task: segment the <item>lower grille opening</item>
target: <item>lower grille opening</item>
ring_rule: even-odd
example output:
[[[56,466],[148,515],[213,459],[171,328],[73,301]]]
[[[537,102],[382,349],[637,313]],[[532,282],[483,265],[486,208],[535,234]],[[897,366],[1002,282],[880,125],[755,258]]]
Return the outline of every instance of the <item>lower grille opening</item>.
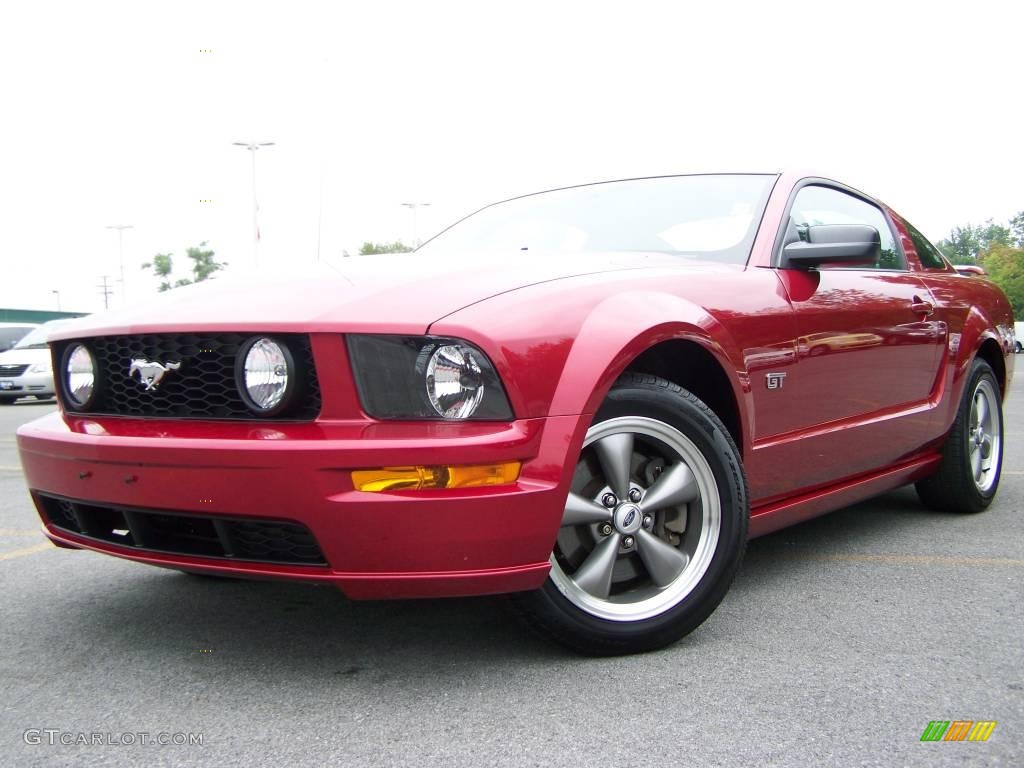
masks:
[[[326,561],[312,533],[304,526],[295,522],[257,518],[222,517],[213,515],[128,508],[78,501],[36,493],[37,500],[47,520],[53,527],[93,539],[133,548],[137,550],[235,560],[303,565],[326,565]]]

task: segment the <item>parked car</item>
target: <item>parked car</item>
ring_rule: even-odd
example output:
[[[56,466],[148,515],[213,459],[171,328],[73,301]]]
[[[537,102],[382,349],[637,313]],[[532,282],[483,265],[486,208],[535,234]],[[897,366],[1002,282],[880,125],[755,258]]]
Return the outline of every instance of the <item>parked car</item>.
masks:
[[[23,323],[0,323],[0,352],[3,352],[11,348],[23,337],[37,327],[37,324]]]
[[[69,324],[72,319],[56,319],[35,327],[18,341],[10,350],[0,353],[0,405],[8,405],[23,397],[30,396],[40,400],[52,399],[55,395],[54,379],[50,351],[46,341],[50,333]]]
[[[52,542],[191,573],[332,583],[353,599],[515,593],[514,604],[543,633],[584,653],[615,654],[664,647],[701,624],[727,594],[748,540],[909,483],[929,508],[976,514],[989,506],[998,489],[1002,458],[1002,402],[1013,372],[1013,320],[1007,298],[987,278],[960,275],[915,228],[881,202],[832,180],[795,175],[739,174],[650,178],[577,186],[516,198],[479,210],[410,254],[361,259],[332,279],[280,280],[252,289],[213,283],[175,290],[141,308],[96,316],[51,340],[62,410],[19,428],[18,442],[27,482]]]
[[[1014,345],[1014,353],[1020,353],[1024,348],[1024,329],[1024,322],[1018,321],[1014,323],[1015,336]]]

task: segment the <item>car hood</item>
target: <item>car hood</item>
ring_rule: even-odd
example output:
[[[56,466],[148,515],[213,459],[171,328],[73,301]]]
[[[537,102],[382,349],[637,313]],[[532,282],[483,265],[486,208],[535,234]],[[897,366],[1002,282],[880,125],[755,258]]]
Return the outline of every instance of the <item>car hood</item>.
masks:
[[[489,254],[486,263],[463,256],[442,259],[420,253],[351,257],[338,267],[318,267],[303,275],[258,274],[230,275],[154,295],[144,302],[122,309],[94,315],[52,335],[51,340],[106,334],[151,332],[161,330],[245,330],[310,331],[343,328],[357,332],[423,333],[434,321],[481,300],[530,285],[584,274],[662,266],[668,261],[678,264],[679,258],[657,253],[511,253],[504,255]]]
[[[33,365],[50,360],[50,352],[48,348],[34,349],[12,349],[4,352],[0,352],[0,365]]]

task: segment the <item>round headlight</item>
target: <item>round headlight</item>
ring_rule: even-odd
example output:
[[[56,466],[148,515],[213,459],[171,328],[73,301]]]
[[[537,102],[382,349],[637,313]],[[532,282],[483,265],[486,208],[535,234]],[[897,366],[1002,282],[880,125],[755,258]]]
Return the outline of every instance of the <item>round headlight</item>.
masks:
[[[294,387],[295,374],[292,358],[287,348],[272,339],[262,337],[251,340],[242,350],[242,363],[240,389],[249,407],[258,412],[269,414],[279,411],[284,408]]]
[[[427,395],[431,404],[440,416],[451,419],[467,419],[478,409],[485,392],[481,367],[476,358],[476,351],[470,347],[458,344],[439,346],[431,355],[425,371]]]
[[[68,398],[74,406],[83,407],[87,406],[92,399],[96,387],[95,374],[96,365],[92,353],[82,344],[75,344],[65,352],[65,390]]]

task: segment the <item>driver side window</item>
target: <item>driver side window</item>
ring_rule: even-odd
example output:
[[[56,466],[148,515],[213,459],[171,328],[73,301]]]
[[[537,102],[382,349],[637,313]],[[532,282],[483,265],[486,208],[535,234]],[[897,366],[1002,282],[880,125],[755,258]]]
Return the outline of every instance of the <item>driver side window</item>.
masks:
[[[886,218],[880,209],[860,199],[835,189],[821,186],[806,186],[798,191],[790,212],[789,231],[806,240],[808,227],[814,225],[859,224],[871,226],[880,233],[880,254],[875,264],[864,268],[891,270],[904,270],[906,266],[901,252],[898,248]]]

